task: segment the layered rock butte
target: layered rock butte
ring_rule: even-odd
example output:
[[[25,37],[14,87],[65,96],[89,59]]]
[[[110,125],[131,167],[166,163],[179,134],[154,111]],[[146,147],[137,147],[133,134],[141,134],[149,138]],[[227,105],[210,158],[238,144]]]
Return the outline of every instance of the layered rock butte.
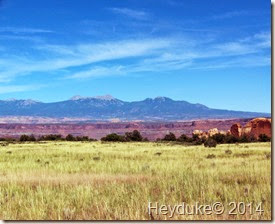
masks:
[[[108,122],[86,123],[80,123],[68,124],[64,123],[54,124],[32,124],[12,123],[0,124],[0,137],[13,137],[18,138],[20,135],[25,134],[29,135],[33,134],[37,136],[52,134],[60,134],[64,136],[71,134],[78,136],[90,136],[88,137],[99,139],[111,133],[123,134],[130,131],[139,130],[143,136],[148,138],[150,140],[154,140],[158,138],[163,138],[164,135],[172,131],[177,137],[184,134],[191,136],[194,130],[199,130],[202,132],[207,133],[210,131],[212,135],[218,132],[227,134],[229,129],[233,135],[238,136],[245,132],[247,133],[250,129],[253,134],[258,136],[261,132],[271,137],[271,119],[259,118],[252,120],[248,118],[246,119],[227,119],[205,120],[174,122],[120,122],[114,123]]]

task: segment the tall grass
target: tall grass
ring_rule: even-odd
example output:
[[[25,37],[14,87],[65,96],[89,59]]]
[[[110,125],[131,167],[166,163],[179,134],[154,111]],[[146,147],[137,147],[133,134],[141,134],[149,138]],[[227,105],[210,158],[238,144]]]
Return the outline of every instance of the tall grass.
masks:
[[[256,143],[232,145],[219,145],[215,148],[206,148],[202,146],[186,146],[161,143],[110,143],[92,142],[88,143],[74,142],[39,142],[41,143],[7,144],[0,145],[0,218],[7,220],[42,220],[46,219],[63,220],[89,220],[93,219],[102,220],[108,219],[117,220],[127,220],[168,219],[168,216],[160,215],[148,216],[148,201],[168,205],[176,205],[184,202],[191,204],[198,202],[202,204],[210,204],[217,201],[226,204],[232,201],[250,203],[263,203],[264,212],[261,216],[257,213],[240,215],[229,215],[225,213],[221,215],[210,215],[189,216],[175,215],[172,219],[256,219],[271,219],[271,143]]]

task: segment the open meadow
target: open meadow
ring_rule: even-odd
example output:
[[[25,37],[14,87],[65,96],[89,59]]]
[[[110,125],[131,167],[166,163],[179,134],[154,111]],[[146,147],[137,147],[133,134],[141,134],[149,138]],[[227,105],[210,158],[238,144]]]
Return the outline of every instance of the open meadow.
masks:
[[[64,220],[127,220],[170,219],[164,215],[148,214],[148,202],[157,202],[161,205],[178,205],[184,202],[191,205],[197,202],[204,204],[223,203],[225,207],[231,202],[253,203],[252,211],[246,210],[244,214],[229,215],[227,207],[222,215],[187,215],[175,214],[172,219],[262,219],[271,219],[271,143],[226,144],[219,145],[215,148],[207,148],[203,146],[186,146],[178,144],[145,142],[141,143],[68,142],[59,141],[57,142],[10,143],[0,142],[0,219],[11,220],[47,220],[51,219]],[[263,212],[256,212],[256,206],[261,203]]]

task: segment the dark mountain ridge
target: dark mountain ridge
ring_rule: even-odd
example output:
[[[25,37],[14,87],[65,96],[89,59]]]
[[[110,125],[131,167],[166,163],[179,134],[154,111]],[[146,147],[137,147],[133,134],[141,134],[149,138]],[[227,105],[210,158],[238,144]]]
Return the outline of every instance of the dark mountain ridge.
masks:
[[[96,120],[105,120],[117,118],[121,120],[179,120],[202,119],[212,119],[241,118],[264,117],[270,117],[270,113],[263,113],[213,109],[201,104],[193,104],[186,101],[176,101],[166,97],[148,98],[142,101],[126,102],[115,98],[109,95],[104,96],[94,97],[85,97],[77,96],[65,101],[50,103],[45,103],[32,100],[0,100],[0,116],[34,116],[59,118],[64,117],[81,117],[90,118]]]

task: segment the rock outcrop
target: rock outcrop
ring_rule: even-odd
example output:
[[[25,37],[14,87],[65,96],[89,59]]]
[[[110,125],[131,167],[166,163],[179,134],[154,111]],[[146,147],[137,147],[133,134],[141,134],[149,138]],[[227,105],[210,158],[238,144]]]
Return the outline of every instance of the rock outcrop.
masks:
[[[220,131],[216,128],[211,128],[213,129],[209,129],[208,131],[196,130],[194,130],[193,133],[194,135],[198,135],[200,139],[201,138],[205,138],[204,137],[206,138],[211,137],[216,134],[223,134],[225,135],[229,132],[221,131]]]
[[[198,135],[199,138],[203,138],[203,137],[207,138],[208,136],[208,132],[200,130],[194,130],[193,133],[193,135]]]
[[[209,137],[211,137],[216,134],[220,133],[218,129],[216,128],[212,128],[214,129],[209,129],[208,134]]]
[[[246,135],[251,136],[257,139],[258,138],[260,134],[264,134],[268,136],[269,137],[271,137],[271,119],[267,118],[256,118],[250,121],[243,127],[238,123],[235,124],[231,126],[231,134],[236,137],[241,137],[239,136]]]
[[[230,131],[232,135],[236,137],[240,137],[242,134],[242,126],[238,123],[234,124],[231,126],[231,127]]]

